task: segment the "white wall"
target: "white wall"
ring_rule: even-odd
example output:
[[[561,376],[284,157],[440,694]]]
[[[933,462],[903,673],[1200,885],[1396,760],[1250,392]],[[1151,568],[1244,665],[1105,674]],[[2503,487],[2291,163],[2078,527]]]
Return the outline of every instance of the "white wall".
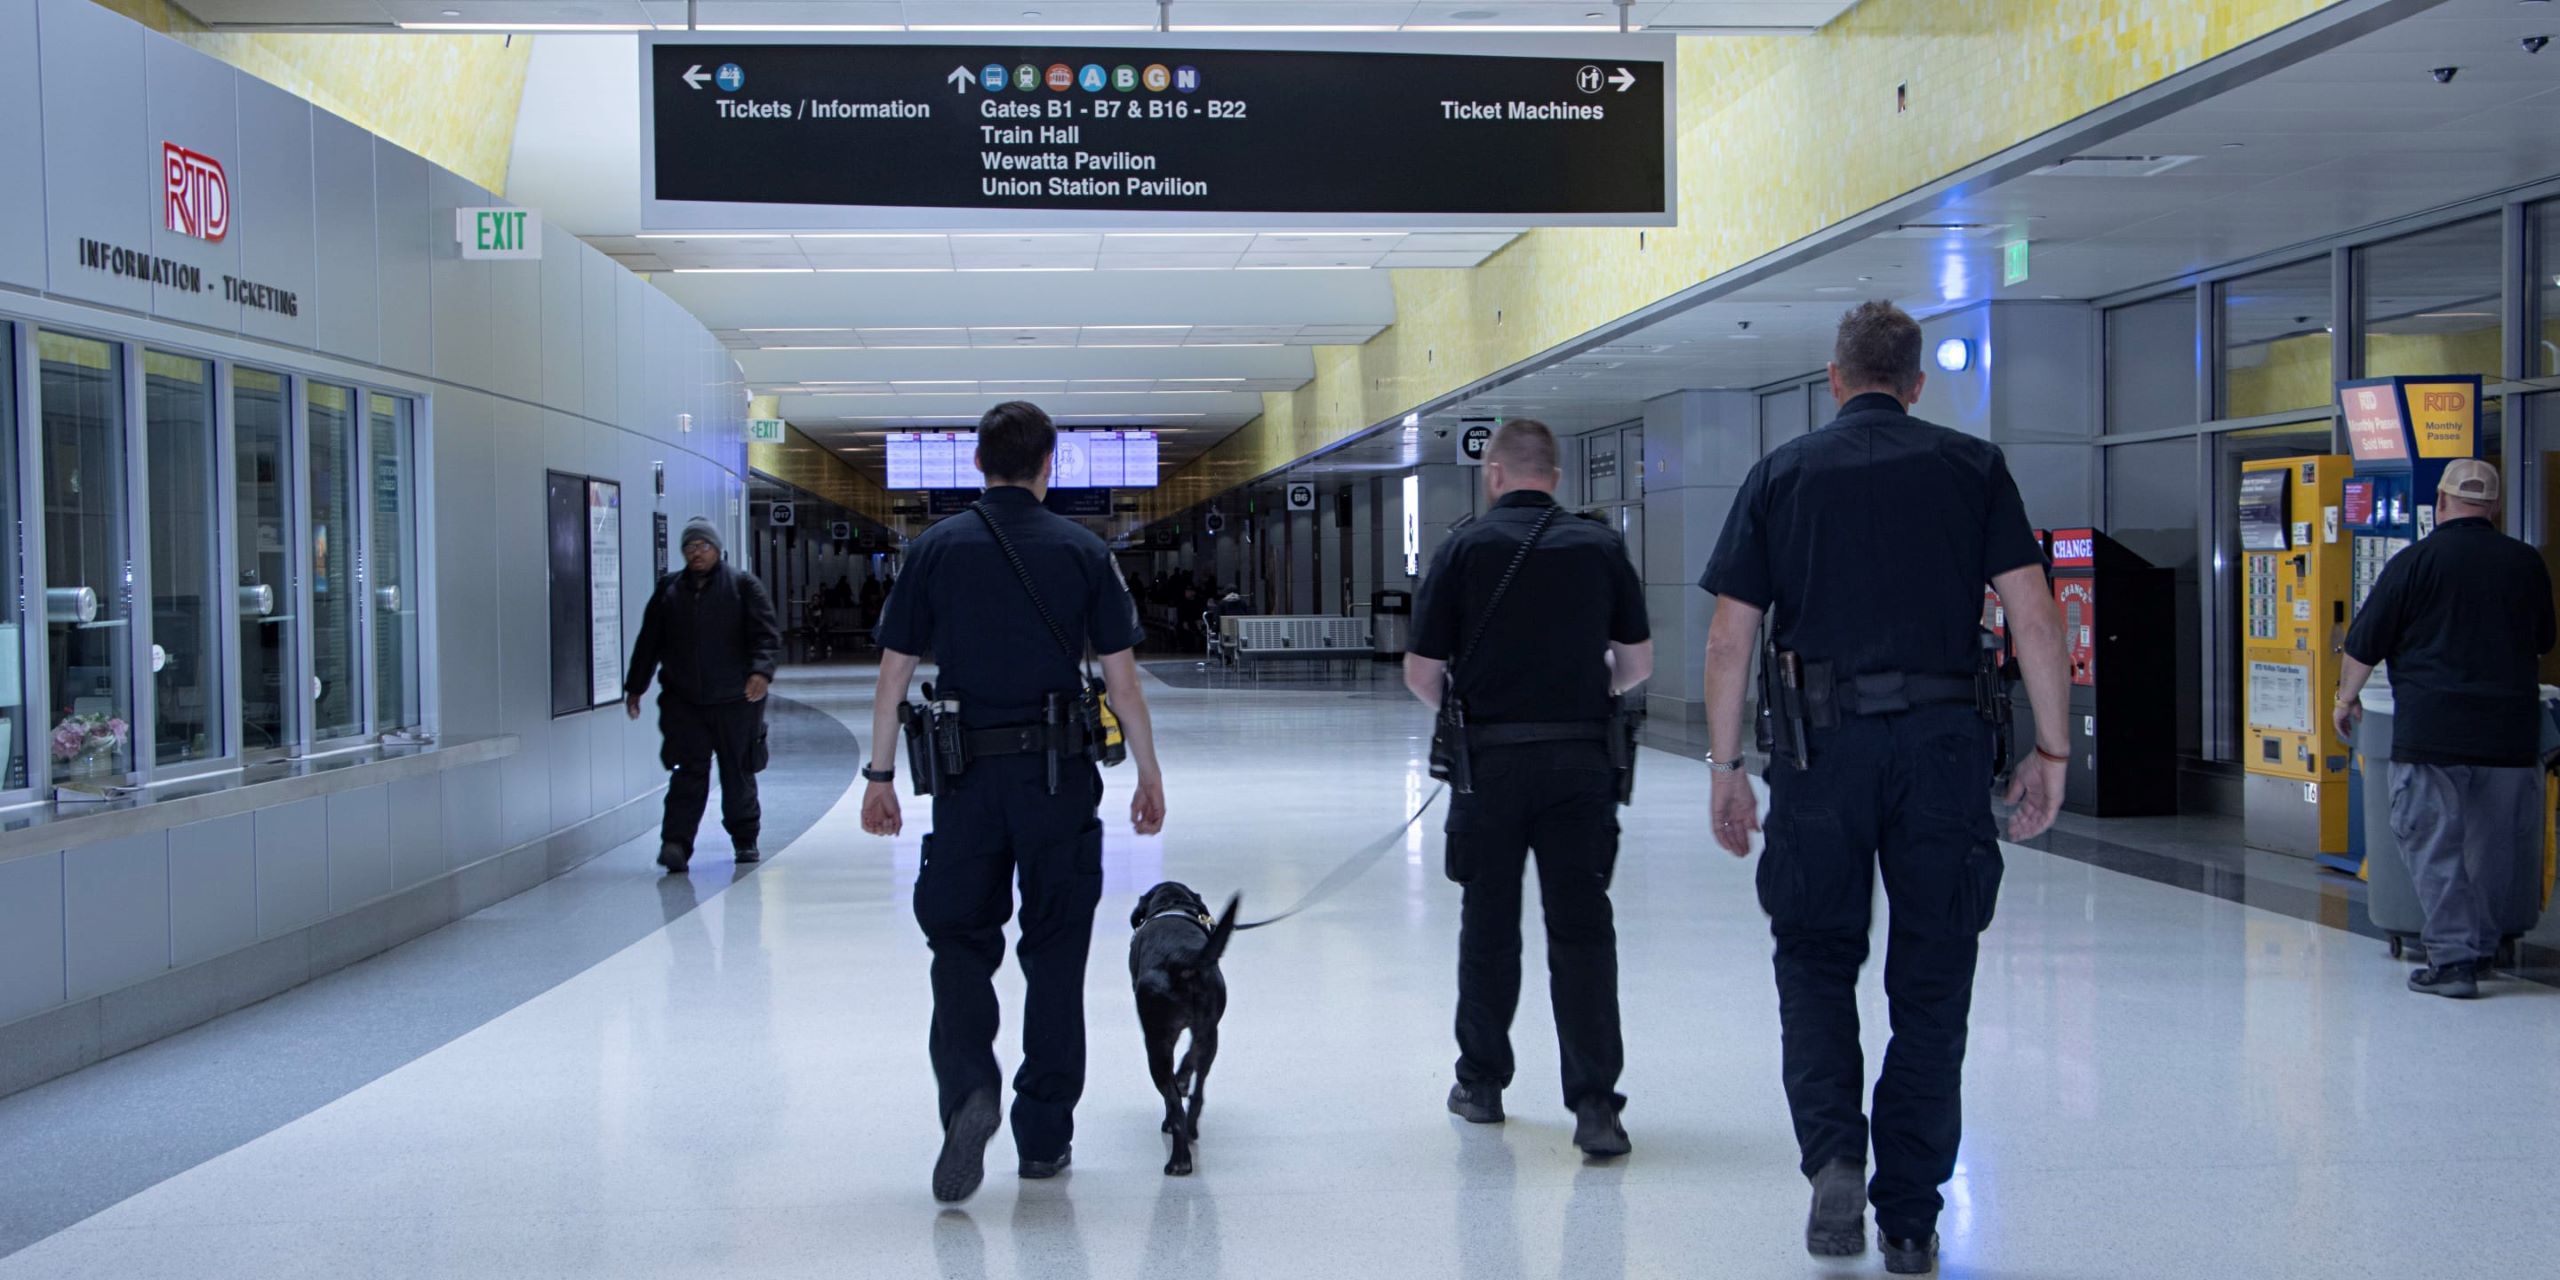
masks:
[[[611,709],[550,717],[545,472],[549,468],[619,481],[625,499],[623,649],[627,653],[654,577],[651,512],[717,518],[742,547],[745,390],[729,354],[672,300],[569,235],[550,232],[540,262],[463,262],[455,240],[455,208],[501,201],[415,155],[86,0],[0,0],[0,173],[0,320],[64,328],[418,396],[425,407],[420,435],[433,727],[446,741],[514,734],[522,748],[507,761],[227,819],[224,831],[170,831],[159,863],[130,841],[83,845],[69,822],[61,849],[0,860],[0,891],[19,907],[50,902],[58,946],[0,950],[0,1022],[296,930],[612,809],[663,784],[654,732]],[[228,234],[214,242],[161,230],[161,149],[168,141],[210,155],[225,168],[233,202]],[[202,268],[215,287],[189,291],[81,265],[83,237],[130,247]],[[78,892],[102,859],[160,868],[158,882],[98,899]],[[219,288],[225,274],[292,291],[295,315],[239,305]],[[65,960],[111,932],[123,950],[66,973]],[[666,498],[652,495],[657,465],[665,466]]]

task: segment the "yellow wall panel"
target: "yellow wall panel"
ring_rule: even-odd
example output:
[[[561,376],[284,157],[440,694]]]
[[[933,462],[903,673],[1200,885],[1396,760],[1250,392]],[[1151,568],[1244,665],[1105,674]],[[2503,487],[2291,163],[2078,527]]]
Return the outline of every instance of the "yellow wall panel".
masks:
[[[503,192],[533,38],[490,35],[215,33],[183,9],[164,0],[96,0],[100,4],[282,88],[494,192]]]
[[[784,444],[749,443],[748,462],[750,469],[887,526],[893,523],[890,497],[878,483],[843,460],[841,456],[786,424]],[[757,396],[750,400],[750,418],[780,417],[779,399],[771,396]]]
[[[2322,9],[2335,0],[1868,0],[1811,37],[1700,38],[1679,41],[1679,226],[1654,229],[1538,229],[1474,269],[1395,272],[1396,324],[1359,348],[1320,351],[1312,390],[1267,397],[1263,416],[1189,466],[1145,506],[1149,520],[1171,514],[1221,488],[1218,476],[1257,476],[1725,271],[1738,267]],[[1909,86],[1910,111],[1895,113],[1895,85]]]

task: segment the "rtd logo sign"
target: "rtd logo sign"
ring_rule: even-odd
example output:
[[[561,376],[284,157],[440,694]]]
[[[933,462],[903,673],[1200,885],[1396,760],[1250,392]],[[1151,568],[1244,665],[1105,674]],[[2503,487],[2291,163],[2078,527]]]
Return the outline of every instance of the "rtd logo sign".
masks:
[[[2469,394],[2459,390],[2443,390],[2421,393],[2421,410],[2425,412],[2461,412],[2469,407]]]
[[[226,174],[221,164],[213,158],[164,142],[164,226],[171,231],[211,242],[220,242],[227,233],[231,203]]]

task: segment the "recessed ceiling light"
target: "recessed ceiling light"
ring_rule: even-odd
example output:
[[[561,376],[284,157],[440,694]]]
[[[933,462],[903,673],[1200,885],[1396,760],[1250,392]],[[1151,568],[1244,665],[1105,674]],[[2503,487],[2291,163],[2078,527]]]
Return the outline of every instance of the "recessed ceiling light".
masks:
[[[457,18],[461,16],[461,11],[453,9],[445,9],[440,11],[440,16],[451,18]]]

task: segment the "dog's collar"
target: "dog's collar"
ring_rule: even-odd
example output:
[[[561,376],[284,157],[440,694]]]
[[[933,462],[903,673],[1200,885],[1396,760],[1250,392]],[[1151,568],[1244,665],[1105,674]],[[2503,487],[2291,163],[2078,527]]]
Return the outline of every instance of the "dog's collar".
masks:
[[[1162,919],[1180,919],[1194,924],[1206,931],[1214,932],[1213,922],[1206,912],[1195,913],[1178,909],[1156,913],[1141,922],[1141,926]]]

